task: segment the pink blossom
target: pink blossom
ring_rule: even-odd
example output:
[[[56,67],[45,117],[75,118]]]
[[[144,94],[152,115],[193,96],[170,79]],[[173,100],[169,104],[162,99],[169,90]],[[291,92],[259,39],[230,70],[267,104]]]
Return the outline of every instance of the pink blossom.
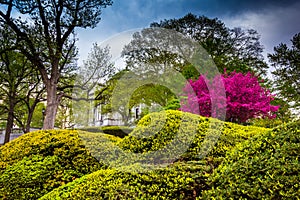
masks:
[[[218,102],[224,102],[222,95],[219,95],[222,88],[216,87],[210,87],[209,91],[207,84],[209,81],[203,74],[196,81],[190,80],[183,89],[183,96],[187,98],[182,98],[180,110],[208,117],[212,116],[217,117],[218,109],[222,109],[226,106],[226,121],[229,121],[241,123],[245,122],[249,119],[253,118],[262,117],[275,118],[276,116],[275,112],[279,109],[279,106],[274,106],[270,104],[274,97],[274,95],[270,93],[270,91],[260,86],[258,78],[249,72],[245,74],[233,72],[231,73],[226,73],[215,77],[211,82],[212,85],[218,85],[216,81],[221,81],[223,82],[226,94],[226,105]],[[212,105],[212,98],[214,101],[214,110],[211,109]]]

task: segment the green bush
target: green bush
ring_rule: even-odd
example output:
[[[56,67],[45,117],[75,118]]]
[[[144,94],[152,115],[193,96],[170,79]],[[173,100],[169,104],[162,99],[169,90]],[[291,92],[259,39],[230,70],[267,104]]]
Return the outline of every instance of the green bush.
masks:
[[[300,121],[280,126],[262,135],[259,135],[244,143],[239,145],[233,150],[228,153],[224,163],[220,165],[210,178],[212,190],[203,192],[203,199],[300,199],[300,187],[299,183],[300,177]]]
[[[281,120],[276,118],[274,119],[270,119],[266,118],[264,119],[254,119],[250,120],[250,122],[249,123],[254,126],[262,127],[271,128],[275,128],[275,127],[280,125],[284,123],[285,122]]]
[[[44,157],[58,155],[62,164],[66,167],[74,167],[80,172],[85,174],[99,168],[99,164],[97,160],[91,156],[85,147],[79,135],[79,131],[61,130],[47,130],[45,131],[38,131],[25,134],[10,142],[6,144],[0,148],[0,175],[2,170],[11,165],[23,159],[23,157],[29,157],[32,155],[40,155]],[[87,136],[90,133],[86,133]]]
[[[136,153],[142,153],[158,151],[167,145],[168,145],[169,151],[162,155],[162,159],[168,160],[171,154],[176,154],[180,155],[179,160],[199,160],[208,152],[208,157],[224,157],[227,151],[234,147],[238,143],[242,142],[257,134],[265,133],[269,129],[251,126],[243,126],[232,123],[219,121],[219,120],[211,118],[207,118],[192,114],[179,111],[168,110],[164,112],[152,113],[141,119],[138,125],[130,135],[121,140],[118,144],[124,150]],[[187,147],[183,146],[183,142],[189,145]],[[186,148],[184,152],[182,152],[182,148]],[[213,141],[217,141],[215,145]]]
[[[72,181],[78,177],[84,175],[77,172],[71,169],[66,169],[61,165],[57,156],[50,156],[44,157],[37,155],[32,155],[34,156],[24,158],[20,161],[13,165],[8,167],[2,174],[0,177],[0,183],[1,187],[0,192],[0,199],[36,199],[42,196],[52,190],[68,182]]]
[[[207,178],[206,175],[210,169],[205,163],[198,162],[200,163],[177,163],[166,168],[146,173],[127,173],[111,169],[98,171],[86,176],[85,176],[70,183],[54,190],[43,197],[39,200],[66,199],[83,199],[81,200],[90,199],[195,199],[196,195],[202,190],[207,188],[207,185],[198,183],[204,183]]]
[[[256,135],[266,134],[270,129],[234,124],[179,111],[170,110],[150,114],[141,119],[137,127],[127,136],[122,139],[114,136],[97,132],[91,133],[82,131],[58,130],[32,132],[24,135],[6,144],[0,148],[0,186],[0,198],[5,199],[34,199],[44,196],[40,199],[194,199],[204,191],[214,187],[214,181],[208,182],[210,175],[214,170],[224,159],[226,153],[240,143]],[[144,156],[152,153],[157,154],[160,160],[151,160],[151,157]],[[107,131],[114,132],[115,128],[107,127]],[[171,155],[179,155],[176,160],[172,159]],[[209,155],[204,159],[199,155],[205,155]],[[216,145],[212,143],[218,138]],[[155,164],[159,167],[150,168]]]
[[[115,136],[122,138],[123,138],[129,134],[131,131],[132,133],[133,128],[126,126],[104,126],[102,127],[88,127],[78,129],[81,130],[96,133],[103,133]]]
[[[47,191],[48,192],[54,188],[64,184],[82,176],[106,167],[95,158],[91,154],[85,146],[95,139],[104,138],[109,141],[119,141],[115,137],[102,134],[96,134],[77,131],[55,130],[39,131],[26,134],[6,144],[0,148],[0,185],[4,184],[3,188],[0,192],[0,196],[6,199],[33,199],[42,195]],[[10,179],[14,180],[10,183],[4,183]]]

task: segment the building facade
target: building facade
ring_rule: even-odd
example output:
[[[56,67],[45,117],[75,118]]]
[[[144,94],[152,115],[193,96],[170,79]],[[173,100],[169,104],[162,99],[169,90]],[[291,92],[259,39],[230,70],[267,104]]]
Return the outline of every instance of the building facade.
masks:
[[[94,108],[93,110],[93,114],[89,120],[89,126],[120,126],[133,124],[136,120],[140,119],[142,113],[142,109],[145,108],[145,105],[141,104],[137,105],[130,109],[128,113],[130,113],[126,120],[119,112],[102,113],[101,108],[101,103],[100,105]]]

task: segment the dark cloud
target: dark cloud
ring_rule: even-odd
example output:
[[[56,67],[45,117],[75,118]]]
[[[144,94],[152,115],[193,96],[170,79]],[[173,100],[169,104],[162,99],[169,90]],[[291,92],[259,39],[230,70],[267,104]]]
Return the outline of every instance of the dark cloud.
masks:
[[[269,53],[273,51],[273,48],[281,43],[285,43],[289,44],[290,40],[296,33],[300,32],[300,23],[297,21],[300,17],[300,1],[299,3],[286,7],[278,7],[271,9],[267,10],[267,8],[264,12],[254,11],[249,11],[242,13],[238,15],[230,16],[221,16],[222,21],[224,21],[226,25],[232,27],[236,27],[251,28],[257,30],[261,37],[261,41],[265,47],[266,52],[264,53]]]
[[[262,37],[262,42],[268,52],[272,51],[273,47],[282,42],[288,42],[295,33],[300,32],[300,24],[298,20],[300,17],[300,1],[298,0],[220,0],[131,0],[114,0],[113,6],[103,9],[102,20],[95,30],[88,31],[84,30],[79,32],[79,46],[81,54],[84,58],[87,53],[88,44],[95,42],[100,42],[114,34],[131,29],[136,28],[148,27],[151,22],[157,22],[164,19],[178,18],[183,16],[190,12],[199,15],[204,15],[212,18],[216,17],[225,22],[226,26],[238,26],[256,29]]]
[[[206,13],[204,14],[213,15],[224,15],[222,14],[230,15],[234,15],[239,14],[245,12],[252,12],[250,11],[257,12],[262,11],[270,9],[274,9],[277,7],[288,7],[299,2],[299,0],[244,0],[188,0],[184,1],[178,1],[182,3],[182,5],[183,9],[187,9],[200,12],[199,11]]]

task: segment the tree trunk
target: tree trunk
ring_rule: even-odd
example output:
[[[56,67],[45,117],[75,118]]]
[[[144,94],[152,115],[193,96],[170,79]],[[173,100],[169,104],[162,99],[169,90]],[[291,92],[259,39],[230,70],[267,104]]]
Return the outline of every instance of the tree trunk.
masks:
[[[46,86],[47,94],[47,102],[45,116],[43,125],[43,129],[45,130],[50,129],[54,129],[55,120],[59,103],[59,99],[60,100],[57,93],[57,85],[55,84],[49,84]]]
[[[33,115],[36,105],[36,102],[29,110],[27,119],[26,124],[25,131],[23,132],[27,133],[30,132],[31,124],[32,119]]]
[[[9,142],[10,140],[10,136],[12,132],[13,126],[14,116],[13,118],[15,104],[14,101],[14,99],[10,99],[9,102],[9,110],[7,120],[6,129],[5,133],[4,144]]]

